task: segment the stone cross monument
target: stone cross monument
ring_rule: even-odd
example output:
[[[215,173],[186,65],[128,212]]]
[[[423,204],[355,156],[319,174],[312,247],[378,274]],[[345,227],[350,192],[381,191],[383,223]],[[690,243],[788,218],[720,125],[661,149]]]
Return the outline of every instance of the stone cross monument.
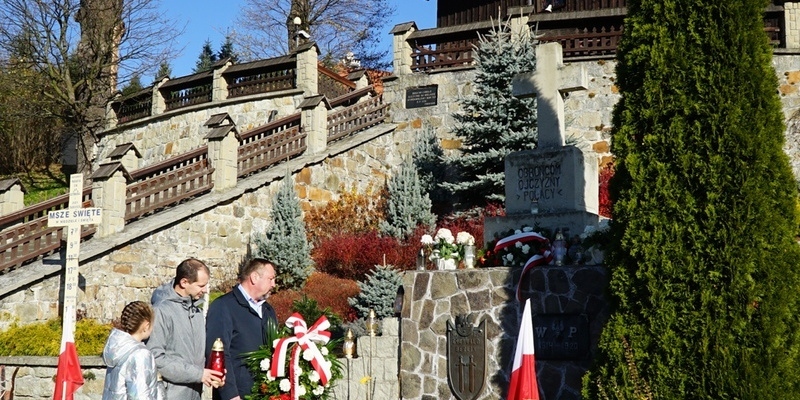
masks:
[[[536,149],[517,152],[508,155],[505,160],[505,195],[506,217],[486,217],[484,242],[492,241],[494,234],[511,229],[518,229],[524,225],[533,226],[537,224],[554,231],[558,228],[568,228],[571,234],[578,234],[588,225],[596,225],[598,221],[598,168],[595,156],[574,146],[565,146],[564,100],[570,92],[587,89],[588,75],[583,65],[563,65],[562,46],[556,42],[537,45],[537,66],[535,71],[516,75],[512,82],[512,94],[519,97],[537,97],[538,145]]]
[[[78,270],[81,234],[81,226],[87,224],[97,224],[101,223],[102,210],[98,208],[82,208],[83,174],[72,174],[70,178],[69,201],[67,209],[52,211],[48,212],[48,227],[61,226],[66,227],[66,256],[64,286],[63,317],[61,351],[63,351],[66,338],[74,337],[78,282]]]

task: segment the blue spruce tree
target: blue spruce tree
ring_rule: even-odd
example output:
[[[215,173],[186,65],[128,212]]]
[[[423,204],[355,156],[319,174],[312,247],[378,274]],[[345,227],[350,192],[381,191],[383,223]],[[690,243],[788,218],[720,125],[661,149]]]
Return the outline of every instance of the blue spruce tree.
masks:
[[[373,271],[367,275],[367,280],[363,282],[359,282],[360,293],[356,296],[348,299],[349,304],[353,307],[361,318],[366,318],[369,314],[370,308],[374,310],[378,318],[382,319],[394,316],[394,303],[398,288],[402,285],[402,278],[395,268],[390,265],[383,266],[377,265]]]
[[[454,133],[463,140],[462,153],[449,160],[458,172],[458,179],[444,184],[458,199],[462,207],[484,206],[487,201],[502,201],[504,197],[504,158],[511,152],[535,148],[537,139],[535,99],[522,99],[512,96],[511,80],[517,73],[535,70],[535,43],[528,31],[513,38],[506,23],[500,27],[494,27],[487,35],[480,35],[480,45],[476,51],[476,70],[474,94],[463,101],[463,111],[453,115],[458,123]]]
[[[417,171],[411,160],[405,160],[400,166],[396,174],[391,177],[388,183],[388,193],[386,219],[380,223],[379,227],[382,234],[392,236],[398,239],[404,239],[411,235],[420,224],[433,228],[437,217],[431,212],[431,201],[427,194],[423,191]]]
[[[310,257],[310,247],[308,243],[298,197],[294,188],[291,176],[288,173],[272,203],[272,221],[265,235],[255,237],[256,249],[255,256],[268,259],[277,264],[276,273],[277,271],[276,282],[281,288],[290,289],[301,289],[312,270],[312,261]]]

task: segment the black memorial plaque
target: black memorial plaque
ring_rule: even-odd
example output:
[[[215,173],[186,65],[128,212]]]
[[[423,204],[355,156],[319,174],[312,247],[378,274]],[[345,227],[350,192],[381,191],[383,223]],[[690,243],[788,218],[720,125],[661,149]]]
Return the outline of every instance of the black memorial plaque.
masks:
[[[427,85],[429,86],[414,87],[406,89],[406,109],[425,107],[437,105],[438,97],[438,85]]]
[[[478,398],[484,386],[487,370],[486,366],[487,340],[486,320],[481,321],[476,327],[472,325],[471,318],[467,315],[457,315],[454,325],[449,319],[446,323],[447,327],[447,369],[448,383],[452,393],[459,400],[474,400]]]
[[[589,355],[589,327],[587,315],[581,314],[539,314],[533,315],[534,345],[536,359],[549,360],[586,360]]]

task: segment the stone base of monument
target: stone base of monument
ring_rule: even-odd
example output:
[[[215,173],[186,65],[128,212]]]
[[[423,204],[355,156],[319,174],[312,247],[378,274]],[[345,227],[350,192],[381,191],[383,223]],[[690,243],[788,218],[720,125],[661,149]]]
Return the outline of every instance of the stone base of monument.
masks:
[[[493,240],[504,237],[506,232],[519,229],[524,226],[529,226],[534,228],[539,227],[544,228],[554,233],[557,229],[561,229],[564,233],[567,229],[571,237],[582,233],[586,226],[597,226],[600,218],[597,214],[587,212],[575,211],[564,211],[537,215],[515,215],[500,217],[486,217],[484,221],[484,244],[487,244]]]

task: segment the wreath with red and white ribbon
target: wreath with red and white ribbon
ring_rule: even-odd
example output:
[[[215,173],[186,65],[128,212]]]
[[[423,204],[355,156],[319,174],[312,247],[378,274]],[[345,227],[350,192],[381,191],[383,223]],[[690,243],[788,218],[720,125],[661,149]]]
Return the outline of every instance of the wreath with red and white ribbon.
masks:
[[[494,248],[494,253],[513,246],[517,246],[517,243],[526,244],[533,244],[539,248],[539,252],[533,255],[525,262],[516,290],[516,296],[519,301],[522,301],[521,292],[521,284],[524,279],[532,268],[541,265],[545,265],[551,262],[554,257],[550,248],[550,243],[548,239],[536,232],[521,232],[506,237],[498,241]]]

